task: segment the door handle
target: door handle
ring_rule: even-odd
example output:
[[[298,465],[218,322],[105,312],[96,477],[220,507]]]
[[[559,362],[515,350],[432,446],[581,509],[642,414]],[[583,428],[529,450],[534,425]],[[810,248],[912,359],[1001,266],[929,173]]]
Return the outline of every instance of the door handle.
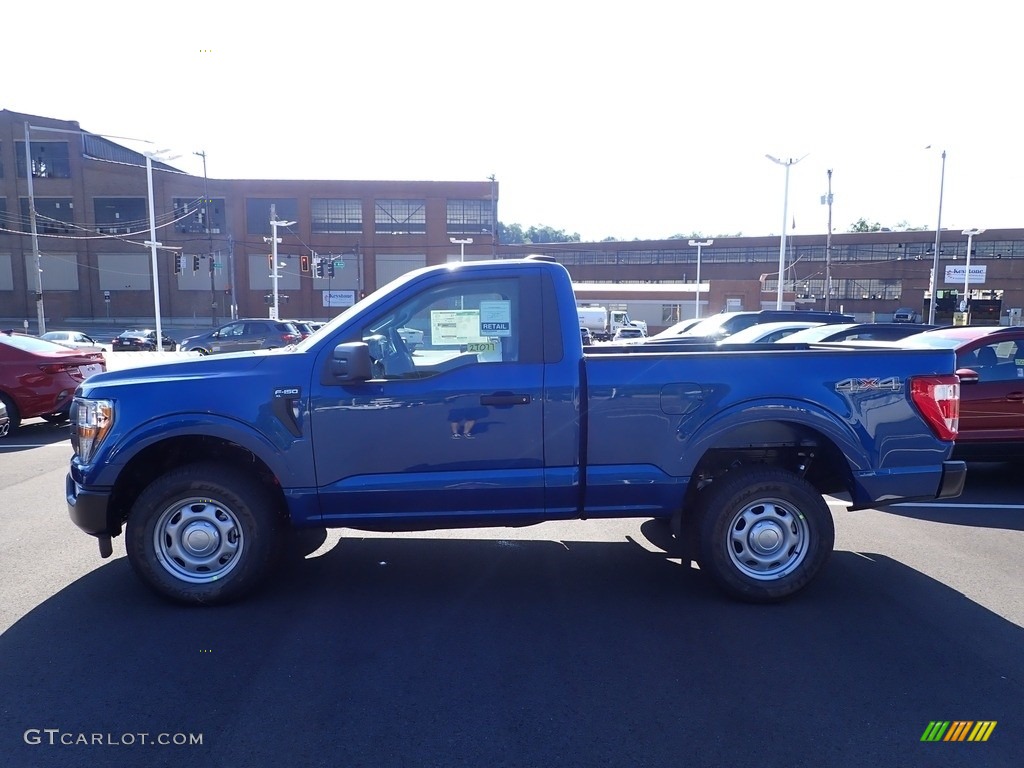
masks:
[[[503,392],[500,392],[489,395],[482,395],[480,401],[482,406],[509,407],[516,405],[523,405],[531,403],[531,396],[527,394],[518,394]]]

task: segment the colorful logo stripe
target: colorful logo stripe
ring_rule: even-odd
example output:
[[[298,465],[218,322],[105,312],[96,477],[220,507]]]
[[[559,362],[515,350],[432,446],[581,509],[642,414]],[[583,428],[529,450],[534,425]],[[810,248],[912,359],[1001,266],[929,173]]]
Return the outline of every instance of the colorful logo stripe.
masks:
[[[930,721],[919,741],[925,742],[952,741],[960,742],[965,741],[979,742],[988,740],[997,725],[997,721]]]

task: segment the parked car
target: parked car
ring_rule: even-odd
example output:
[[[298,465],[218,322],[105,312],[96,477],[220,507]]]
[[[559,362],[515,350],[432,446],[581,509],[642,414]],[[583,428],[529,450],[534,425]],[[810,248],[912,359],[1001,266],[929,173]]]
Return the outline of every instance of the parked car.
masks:
[[[903,346],[955,349],[961,388],[958,434],[953,454],[963,460],[999,461],[1024,458],[1024,327],[980,326],[962,326],[934,329],[910,336],[894,343]]]
[[[233,321],[216,329],[188,337],[181,342],[181,351],[196,351],[203,355],[212,354],[285,347],[299,342],[302,337],[300,330],[290,321],[276,320],[264,318],[252,318]]]
[[[6,430],[0,425],[0,436],[14,432],[26,418],[40,417],[55,424],[67,420],[76,387],[90,375],[107,370],[102,352],[76,350],[33,336],[5,331],[0,334],[0,402],[5,407],[8,424]]]
[[[293,325],[299,332],[301,339],[305,339],[313,333],[314,329],[308,321],[296,320],[289,319],[282,321]]]
[[[113,339],[111,346],[112,351],[156,351],[158,347],[156,330],[148,329],[142,330],[126,330]],[[163,351],[176,351],[178,345],[176,341],[162,332],[161,337]]]
[[[730,345],[757,343],[772,343],[788,337],[795,332],[817,327],[823,324],[817,322],[799,321],[781,321],[754,325],[739,331],[718,342],[718,346],[726,348]]]
[[[824,324],[798,331],[783,339],[781,343],[805,343],[859,341],[891,341],[901,339],[914,334],[940,327],[933,324],[902,323],[862,323],[840,324]]]
[[[763,323],[789,321],[831,323],[849,323],[856,322],[854,316],[835,312],[829,312],[810,310],[762,310],[758,311],[741,311],[720,313],[709,317],[685,331],[673,337],[650,338],[647,343],[665,343],[714,344],[745,328]]]
[[[615,333],[612,340],[614,342],[626,342],[626,343],[642,341],[646,336],[643,329],[638,326],[625,326],[619,328]]]
[[[673,338],[685,333],[694,327],[699,323],[702,322],[702,318],[691,318],[679,322],[659,332],[648,337],[649,339],[654,340]]]
[[[9,432],[10,420],[7,411],[6,405],[3,400],[0,400],[0,439],[6,437]]]
[[[593,339],[589,328],[581,326],[580,329],[581,337],[581,341],[583,345],[587,346],[593,344]]]
[[[899,308],[893,313],[892,322],[897,323],[907,323],[911,324],[919,322],[920,316],[918,312],[912,308],[902,307],[904,308]]]
[[[51,331],[41,335],[39,338],[57,343],[70,348],[85,349],[96,351],[103,351],[103,345],[84,332],[78,331]]]

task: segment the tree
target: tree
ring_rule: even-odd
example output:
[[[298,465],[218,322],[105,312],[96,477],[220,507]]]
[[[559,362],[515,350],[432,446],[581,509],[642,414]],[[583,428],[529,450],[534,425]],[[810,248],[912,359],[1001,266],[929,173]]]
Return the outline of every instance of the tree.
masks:
[[[532,226],[525,233],[526,241],[530,243],[553,243],[580,242],[581,239],[578,233],[569,234],[562,230],[558,230],[546,225]]]
[[[497,228],[499,244],[536,244],[549,243],[580,242],[581,238],[578,233],[569,234],[562,230],[558,230],[546,225],[531,226],[524,231],[521,225],[517,223],[509,225],[498,222]]]
[[[848,231],[852,233],[873,232],[877,232],[883,230],[882,225],[878,222],[870,223],[864,218],[862,217],[851,225]]]
[[[525,243],[522,227],[518,224],[505,225],[499,221],[497,225],[498,241],[502,244],[521,244]]]

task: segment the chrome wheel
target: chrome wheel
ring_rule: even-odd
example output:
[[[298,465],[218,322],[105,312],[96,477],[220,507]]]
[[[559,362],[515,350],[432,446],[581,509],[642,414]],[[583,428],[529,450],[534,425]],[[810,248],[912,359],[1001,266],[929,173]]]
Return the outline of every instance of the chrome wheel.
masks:
[[[809,533],[807,521],[800,512],[791,505],[776,499],[765,499],[740,510],[731,521],[726,545],[732,562],[739,571],[750,578],[760,580],[774,580],[786,575],[798,567],[806,556]]]
[[[177,579],[195,584],[203,584],[221,579],[233,570],[241,559],[245,544],[240,523],[230,509],[207,498],[182,499],[163,511],[157,520],[153,533],[154,549],[161,566]]]

